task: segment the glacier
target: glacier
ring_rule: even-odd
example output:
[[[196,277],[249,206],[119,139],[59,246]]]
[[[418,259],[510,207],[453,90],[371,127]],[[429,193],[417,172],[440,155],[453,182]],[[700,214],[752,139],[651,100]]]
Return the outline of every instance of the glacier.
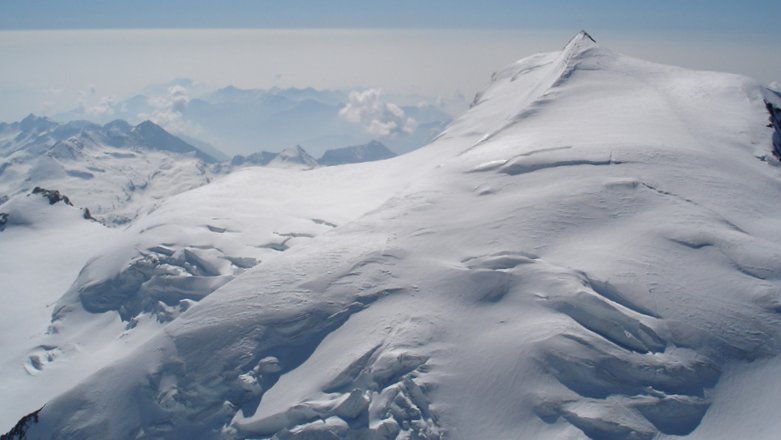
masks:
[[[195,189],[170,196],[123,228],[108,228],[80,217],[78,208],[31,195],[6,201],[36,215],[0,233],[0,276],[13,287],[3,292],[6,318],[0,325],[6,359],[0,363],[2,423],[8,427],[42,407],[24,424],[25,438],[422,439],[524,438],[573,439],[775,438],[781,364],[781,166],[772,153],[775,131],[768,125],[768,107],[778,98],[752,79],[732,74],[693,71],[634,59],[601,47],[582,31],[559,52],[535,54],[494,73],[491,85],[428,146],[391,159],[332,167],[243,168]]]

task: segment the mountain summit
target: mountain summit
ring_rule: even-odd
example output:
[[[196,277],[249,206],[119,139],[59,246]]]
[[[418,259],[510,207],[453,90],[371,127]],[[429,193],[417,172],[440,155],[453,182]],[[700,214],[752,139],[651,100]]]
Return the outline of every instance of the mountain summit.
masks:
[[[304,172],[250,167],[170,199],[100,242],[83,233],[79,260],[55,278],[75,281],[63,292],[52,289],[39,308],[56,303],[51,322],[35,321],[50,334],[7,339],[19,355],[3,364],[4,413],[20,418],[42,407],[35,423],[26,423],[28,438],[158,438],[555,439],[776,438],[779,427],[776,414],[781,398],[773,382],[781,369],[781,182],[781,168],[772,154],[773,130],[768,128],[764,89],[752,79],[730,74],[698,72],[636,60],[598,46],[582,32],[561,51],[530,56],[497,71],[489,88],[431,144],[397,158],[342,167],[321,167]],[[14,258],[0,265],[5,282],[16,284],[39,261]],[[12,249],[31,249],[30,237],[10,235],[0,242],[0,256]],[[45,256],[61,264],[72,263],[48,248]],[[304,155],[295,148],[284,155],[296,160]]]
[[[287,148],[278,153],[268,164],[270,166],[283,167],[287,167],[291,166],[295,167],[302,166],[306,168],[313,168],[318,166],[318,162],[299,145],[295,145]]]
[[[584,45],[589,45],[589,40],[593,45],[597,45],[596,41],[586,30],[581,30],[574,36],[570,40],[565,46],[565,51],[568,46],[575,44],[580,45],[586,44]]]
[[[148,120],[142,122],[132,129],[130,133],[134,142],[140,146],[178,153],[191,153],[200,159],[209,163],[216,162],[216,159],[168,132],[158,125]]]

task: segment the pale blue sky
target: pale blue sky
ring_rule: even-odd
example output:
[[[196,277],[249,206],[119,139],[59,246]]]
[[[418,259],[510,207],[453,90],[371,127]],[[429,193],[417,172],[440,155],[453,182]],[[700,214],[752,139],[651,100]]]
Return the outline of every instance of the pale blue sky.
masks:
[[[591,0],[549,0],[545,1],[499,0],[466,1],[462,0],[327,0],[224,0],[220,1],[192,0],[145,0],[123,1],[88,0],[37,0],[15,1],[1,0],[0,29],[160,28],[443,28],[512,29],[516,30],[589,28],[604,30],[647,31],[675,31],[705,33],[731,32],[773,35],[781,18],[781,3],[777,0]]]

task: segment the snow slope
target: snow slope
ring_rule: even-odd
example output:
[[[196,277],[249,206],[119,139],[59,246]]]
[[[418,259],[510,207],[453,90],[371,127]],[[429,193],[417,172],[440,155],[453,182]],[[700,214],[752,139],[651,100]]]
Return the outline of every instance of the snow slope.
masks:
[[[67,333],[71,319],[151,319],[159,310],[133,306],[156,291],[146,288],[105,297],[87,288],[130,266],[134,254],[159,251],[186,263],[185,250],[206,250],[199,266],[231,280],[197,299],[165,300],[187,310],[156,326],[162,329],[135,349],[48,402],[28,432],[30,438],[490,438],[600,439],[709,438],[730,431],[736,401],[781,404],[774,387],[761,386],[777,369],[781,330],[781,168],[769,152],[773,149],[762,87],[746,77],[710,72],[695,72],[636,60],[597,46],[586,33],[580,33],[560,52],[532,56],[503,69],[470,109],[427,147],[386,161],[300,171],[250,168],[172,199],[128,228],[103,257],[90,262],[59,303],[54,325]],[[742,425],[744,438],[771,438],[779,423],[759,408],[754,425]],[[251,269],[209,265],[223,256],[260,259]],[[273,233],[299,242],[294,246],[268,246]]]
[[[94,334],[77,334],[66,344],[53,345],[45,333],[49,327],[54,304],[72,282],[84,264],[100,250],[104,242],[110,241],[116,231],[105,227],[98,223],[84,219],[80,210],[61,202],[52,205],[40,195],[17,196],[1,206],[9,215],[5,230],[0,232],[0,267],[2,314],[0,321],[0,345],[3,354],[0,360],[0,420],[3,433],[11,428],[19,417],[41,406],[42,402],[72,387],[80,379],[95,371],[102,365],[73,356],[94,339]],[[94,319],[93,331],[103,325],[119,321],[118,317],[105,316],[101,319]],[[58,364],[63,357],[76,360],[61,368]],[[123,350],[122,344],[117,344],[116,349]],[[43,371],[47,371],[45,377],[38,376]]]
[[[289,251],[381,204],[395,189],[382,184],[395,176],[356,186],[359,169],[338,170],[335,166],[332,171],[312,173],[293,168],[254,168],[239,170],[197,190],[183,193],[125,228],[109,228],[82,219],[78,208],[44,204],[41,197],[18,196],[1,206],[9,212],[9,222],[0,237],[0,254],[12,258],[2,258],[2,278],[12,282],[0,292],[7,316],[20,317],[33,313],[40,319],[25,319],[26,326],[18,325],[19,318],[10,319],[4,329],[2,372],[0,376],[0,425],[10,425],[98,369],[127,354],[129,349],[143,343],[195,302],[252,267]],[[67,221],[49,211],[70,213]],[[47,277],[39,277],[40,268],[46,268]]]

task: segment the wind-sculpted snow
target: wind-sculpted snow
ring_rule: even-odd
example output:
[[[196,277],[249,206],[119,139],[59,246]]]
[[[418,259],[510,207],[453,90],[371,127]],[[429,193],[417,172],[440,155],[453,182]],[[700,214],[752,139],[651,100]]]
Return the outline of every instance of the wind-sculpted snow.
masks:
[[[167,314],[169,307],[182,305],[185,310],[190,301],[197,301],[232,279],[235,274],[246,268],[227,264],[228,260],[216,249],[203,250],[183,248],[175,251],[159,246],[150,251],[141,253],[130,261],[128,267],[118,274],[106,280],[90,281],[89,264],[76,281],[74,288],[83,309],[94,314],[117,310],[123,320],[127,321],[144,312],[156,314],[159,321],[167,321],[173,318]],[[57,309],[54,316],[55,321],[59,319],[63,310]],[[66,301],[70,299],[69,294],[65,296]],[[220,258],[224,263],[219,267]]]
[[[733,75],[690,71],[643,62],[612,53],[580,33],[562,52],[531,56],[498,73],[473,107],[426,148],[385,161],[304,171],[248,169],[172,199],[131,226],[106,256],[87,265],[83,277],[103,280],[134,267],[146,275],[145,257],[167,266],[164,274],[153,269],[150,277],[223,275],[230,268],[233,279],[196,302],[128,353],[47,403],[28,431],[30,438],[379,438],[436,438],[657,439],[720,432],[720,418],[709,417],[710,408],[755,399],[779,404],[775,389],[757,384],[781,351],[781,171],[775,159],[762,88],[751,80]],[[101,297],[102,287],[87,295],[108,311],[87,317],[116,316],[127,295]],[[235,266],[227,256],[261,261],[250,270]],[[734,386],[736,376],[752,385],[749,397]],[[73,318],[86,316],[75,296],[70,297]],[[137,327],[126,334],[144,330],[144,306]],[[185,249],[200,257],[188,262]]]
[[[198,301],[248,269],[280,253],[305,243],[336,225],[316,217],[327,213],[329,218],[341,218],[350,211],[334,210],[327,197],[311,198],[296,194],[286,207],[277,206],[276,197],[286,197],[284,192],[273,193],[264,200],[256,199],[266,188],[256,186],[254,173],[243,172],[226,180],[246,182],[245,194],[226,197],[226,191],[233,192],[233,186],[224,182],[197,193],[185,195],[119,234],[124,238],[105,253],[87,263],[70,289],[59,302],[54,314],[54,323],[64,319],[76,303],[90,313],[118,312],[122,319],[131,323],[140,313],[153,314],[162,322],[169,321],[188,307],[192,301]],[[336,199],[373,192],[373,185],[347,190],[340,182]],[[296,181],[302,185],[301,176],[285,170],[268,170],[263,174],[271,174],[281,181]],[[353,202],[358,212],[373,205],[372,199],[364,196],[362,202]],[[328,187],[316,177],[311,180],[310,191],[316,192]],[[200,211],[201,217],[193,219],[180,216],[190,210]],[[244,206],[242,212],[235,209],[236,202]],[[230,217],[220,217],[229,211]],[[179,311],[172,315],[171,307]]]
[[[194,304],[249,269],[291,252],[382,202],[393,189],[384,186],[385,179],[354,186],[354,179],[335,179],[343,174],[334,168],[315,175],[292,169],[260,169],[237,171],[213,184],[168,200],[166,204],[125,229],[109,228],[83,219],[79,209],[61,204],[50,205],[38,195],[13,199],[4,205],[10,213],[0,248],[21,255],[21,261],[5,261],[2,276],[13,281],[7,292],[41,299],[34,319],[20,327],[12,319],[7,327],[8,358],[0,365],[3,369],[5,396],[15,396],[3,401],[2,416],[11,421],[21,417],[13,412],[35,409],[66,389],[150,338]],[[46,247],[46,256],[34,259],[44,267],[57,268],[49,278],[40,276],[28,253],[36,254]],[[18,302],[9,303],[23,315],[36,303]],[[89,224],[98,230],[84,233]],[[362,177],[360,170],[347,171]],[[30,250],[20,254],[21,245]],[[78,245],[79,251],[67,250]]]

